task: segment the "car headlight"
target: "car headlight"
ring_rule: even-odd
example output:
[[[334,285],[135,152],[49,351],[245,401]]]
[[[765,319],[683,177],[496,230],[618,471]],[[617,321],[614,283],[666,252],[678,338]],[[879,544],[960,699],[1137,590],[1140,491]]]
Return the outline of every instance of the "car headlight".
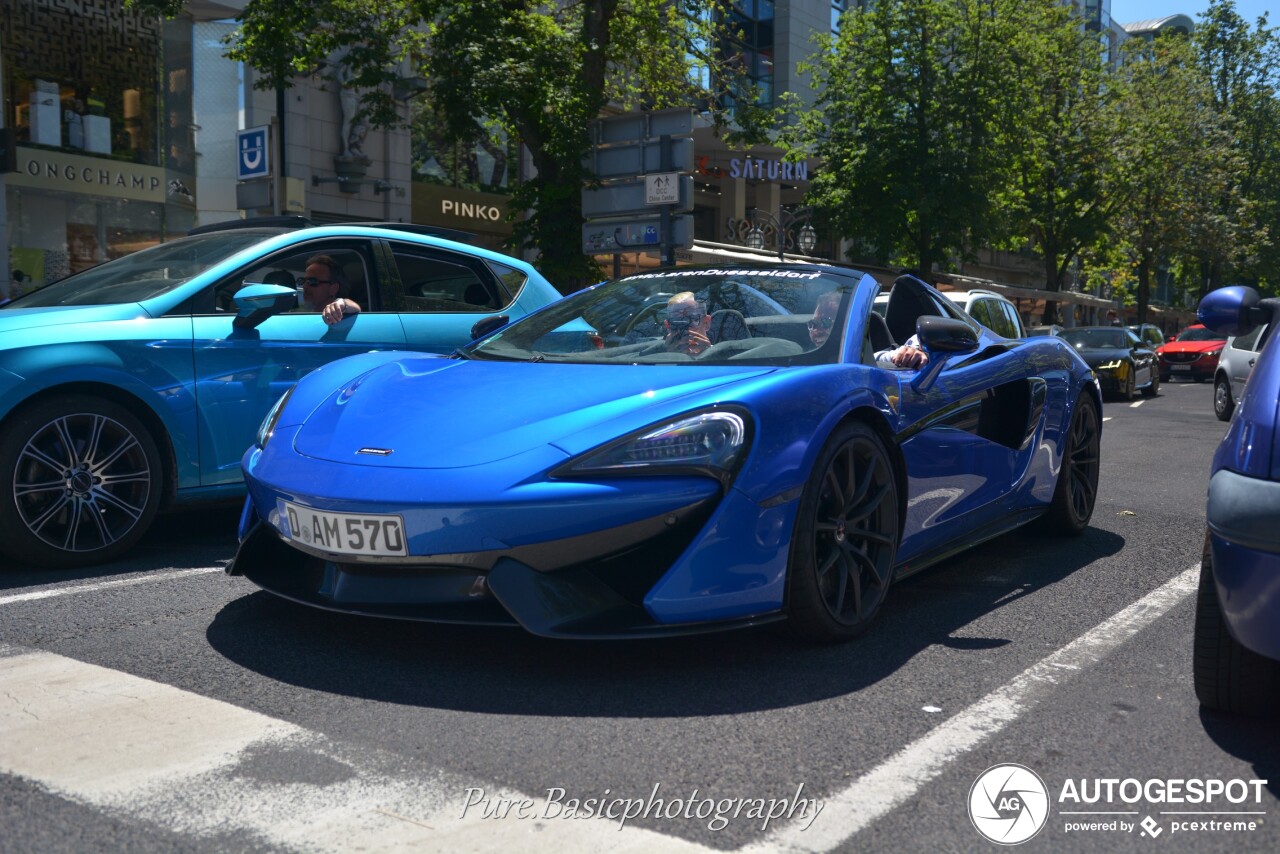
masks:
[[[1216,350],[1207,351],[1202,354],[1202,358],[1218,358],[1223,350],[1220,349]]]
[[[272,436],[281,414],[288,400],[297,386],[291,386],[276,402],[269,411],[258,429],[255,439],[256,446],[263,449]]]
[[[614,475],[699,474],[713,477],[727,484],[735,472],[749,444],[749,417],[745,412],[728,409],[718,409],[684,416],[676,420],[644,429],[592,451],[552,472],[552,476]]]
[[[1117,370],[1124,364],[1122,360],[1117,359],[1106,363],[1100,364],[1097,369],[1102,371]]]

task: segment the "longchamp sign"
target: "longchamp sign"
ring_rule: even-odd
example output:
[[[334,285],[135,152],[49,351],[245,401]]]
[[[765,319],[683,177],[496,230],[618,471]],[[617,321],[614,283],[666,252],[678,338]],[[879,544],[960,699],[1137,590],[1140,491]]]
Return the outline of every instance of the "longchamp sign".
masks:
[[[17,170],[8,175],[8,185],[107,196],[147,202],[164,203],[166,199],[166,174],[164,168],[125,163],[108,159],[65,154],[18,146],[17,152]]]

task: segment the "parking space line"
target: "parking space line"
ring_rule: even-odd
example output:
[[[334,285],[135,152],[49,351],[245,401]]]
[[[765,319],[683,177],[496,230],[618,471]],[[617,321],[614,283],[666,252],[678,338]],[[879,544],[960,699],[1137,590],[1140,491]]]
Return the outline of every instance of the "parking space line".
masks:
[[[1200,564],[1195,565],[1037,663],[862,776],[844,790],[822,797],[826,808],[806,831],[794,824],[782,828],[746,851],[831,851],[844,842],[914,796],[926,784],[943,773],[949,765],[1007,727],[1052,694],[1059,685],[1097,663],[1184,600],[1196,589]],[[962,799],[957,799],[957,809],[963,809]]]
[[[121,579],[78,585],[55,587],[23,593],[0,596],[0,606],[22,602],[93,592],[101,590],[169,580],[199,574],[224,571],[222,566],[216,566],[157,573]]]

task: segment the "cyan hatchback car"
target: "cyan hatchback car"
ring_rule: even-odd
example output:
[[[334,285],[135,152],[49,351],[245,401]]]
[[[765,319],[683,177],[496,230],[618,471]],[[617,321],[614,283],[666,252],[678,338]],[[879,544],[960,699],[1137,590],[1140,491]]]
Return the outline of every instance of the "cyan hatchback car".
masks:
[[[472,326],[494,327],[559,299],[559,293],[527,263],[494,252],[393,227],[326,226],[300,229],[248,228],[215,231],[158,245],[79,273],[0,306],[0,551],[15,561],[53,568],[98,563],[121,555],[143,535],[158,510],[169,505],[236,496],[244,490],[238,461],[270,406],[297,380],[331,360],[372,350],[398,349],[448,353],[472,340]],[[341,295],[360,304],[363,310],[329,326],[319,313],[300,311],[296,287],[312,255],[329,255],[345,273],[348,290]]]
[[[1255,365],[1226,433],[1213,458],[1207,505],[1207,528],[1195,622],[1194,679],[1197,696],[1204,706],[1231,712],[1261,715],[1280,715],[1280,524],[1280,385],[1280,353],[1273,336],[1263,335]],[[1272,330],[1280,313],[1280,299],[1263,299],[1251,288],[1234,286],[1213,291],[1200,302],[1199,318],[1208,328],[1227,335],[1245,336],[1260,326]]]

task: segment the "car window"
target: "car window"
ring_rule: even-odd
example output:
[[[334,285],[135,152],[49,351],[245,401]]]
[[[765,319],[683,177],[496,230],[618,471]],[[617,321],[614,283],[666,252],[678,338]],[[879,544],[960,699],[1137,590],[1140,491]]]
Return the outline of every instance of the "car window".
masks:
[[[298,279],[304,275],[308,260],[318,255],[327,255],[340,265],[347,280],[347,286],[340,296],[353,300],[365,310],[375,310],[380,307],[371,290],[372,281],[364,253],[350,246],[334,246],[312,242],[265,258],[225,279],[209,290],[209,299],[194,301],[191,313],[210,313],[235,312],[234,294],[247,284],[271,284],[296,288]]]
[[[486,263],[490,269],[498,277],[500,289],[504,292],[504,298],[508,301],[512,299],[520,292],[528,278],[525,273],[495,261],[487,260]]]
[[[1005,302],[1001,304],[1005,312],[1009,324],[1010,334],[1006,337],[1018,338],[1023,337],[1024,334],[1020,317],[1016,308],[1012,303]]]
[[[392,252],[400,278],[404,312],[485,312],[503,308],[509,301],[507,294],[500,290],[497,277],[478,259],[407,244],[393,244]]]
[[[991,328],[993,323],[988,306],[988,301],[980,299],[972,299],[969,304],[967,313],[975,320],[984,326]]]
[[[1256,350],[1258,342],[1265,327],[1260,326],[1246,334],[1237,337],[1231,340],[1230,346],[1234,349],[1247,350]]]

